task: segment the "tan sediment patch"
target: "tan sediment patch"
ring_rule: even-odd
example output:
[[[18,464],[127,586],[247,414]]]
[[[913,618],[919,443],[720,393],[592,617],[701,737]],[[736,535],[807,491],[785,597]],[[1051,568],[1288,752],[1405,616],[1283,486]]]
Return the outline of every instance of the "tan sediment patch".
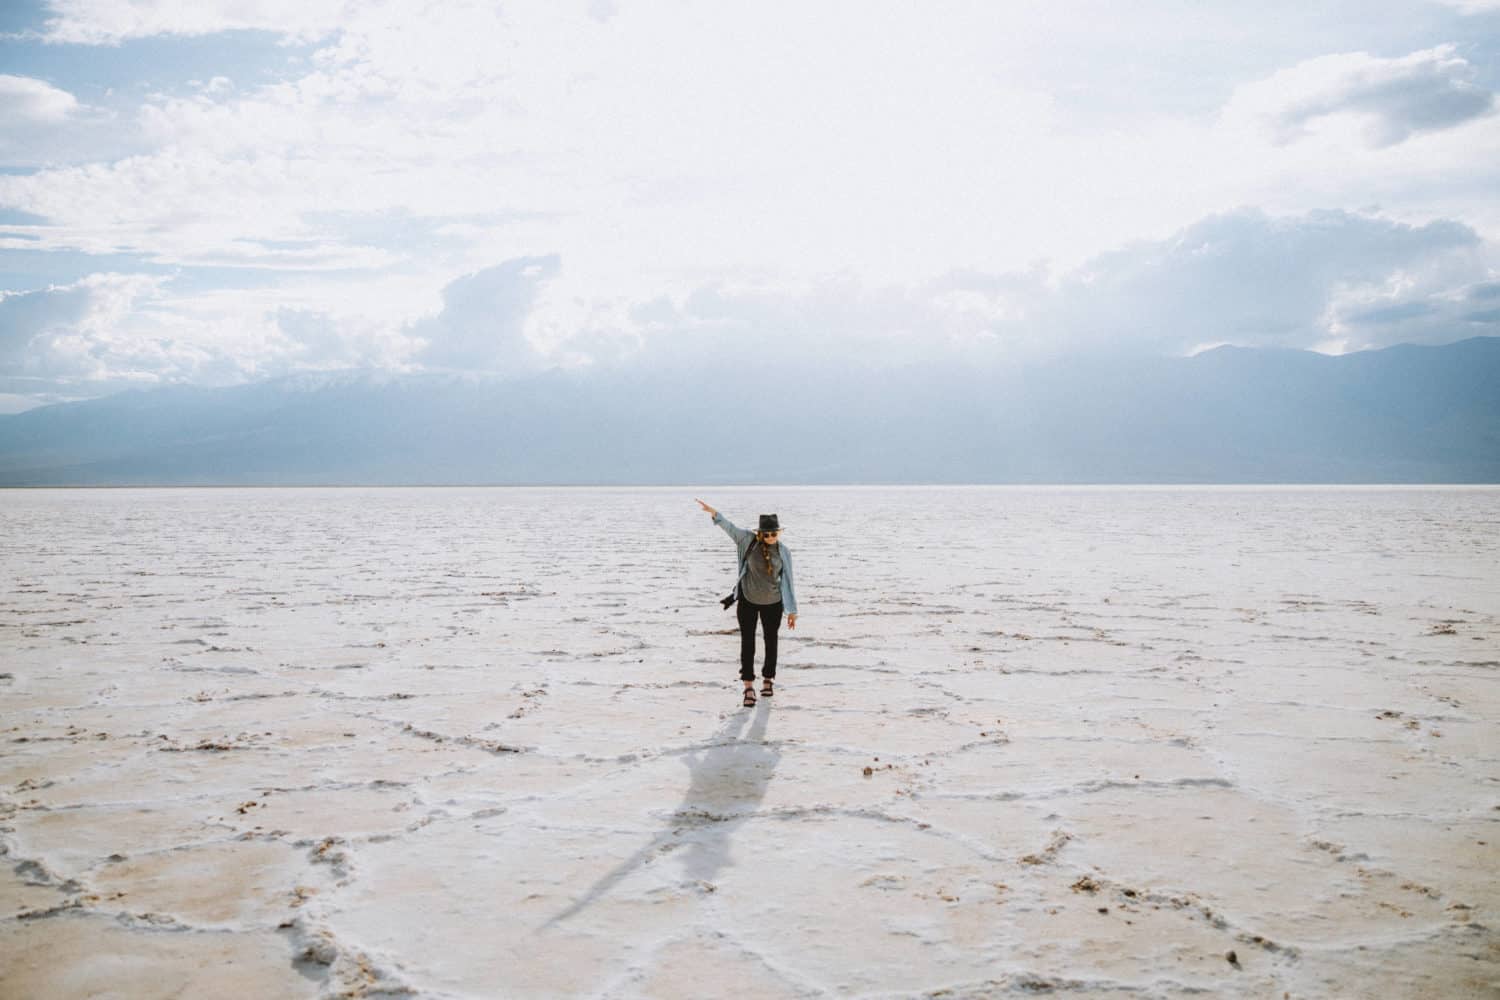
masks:
[[[309,998],[319,995],[319,983],[295,971],[288,939],[272,930],[244,931],[146,931],[125,927],[102,915],[69,914],[10,925],[0,936],[0,994],[11,997],[32,997],[65,1000],[105,997],[195,996]]]
[[[180,922],[196,926],[221,925],[273,927],[291,911],[296,887],[314,881],[321,884],[324,879],[308,867],[307,851],[279,842],[233,840],[228,842],[180,848],[131,858],[98,868],[88,876],[91,891],[118,900],[110,905],[129,912],[149,912],[172,916]]]
[[[183,845],[224,838],[230,830],[208,815],[215,811],[210,804],[190,801],[91,807],[84,806],[47,810],[28,810],[14,818],[16,851],[19,856],[38,858],[57,871],[77,875],[114,857],[131,857]]]

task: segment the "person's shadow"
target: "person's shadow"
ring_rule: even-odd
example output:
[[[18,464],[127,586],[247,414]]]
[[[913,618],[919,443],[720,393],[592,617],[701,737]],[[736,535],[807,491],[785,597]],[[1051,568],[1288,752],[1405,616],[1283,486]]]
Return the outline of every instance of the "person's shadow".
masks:
[[[660,855],[685,847],[683,866],[687,878],[709,884],[730,861],[730,840],[735,830],[758,810],[781,754],[779,746],[764,740],[770,717],[769,706],[763,703],[752,713],[734,712],[707,744],[682,755],[690,773],[690,783],[678,805],[652,839],[592,885],[585,895],[544,923],[542,929],[561,922],[593,904],[630,873]],[[753,719],[748,731],[744,731],[747,718]]]

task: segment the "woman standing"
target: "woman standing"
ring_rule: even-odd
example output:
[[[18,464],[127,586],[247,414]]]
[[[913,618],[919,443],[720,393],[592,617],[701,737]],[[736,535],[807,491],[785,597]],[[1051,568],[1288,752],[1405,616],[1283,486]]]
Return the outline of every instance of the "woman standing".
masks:
[[[744,705],[748,707],[756,703],[754,684],[755,627],[757,618],[761,623],[765,649],[761,695],[772,697],[777,658],[777,636],[784,610],[789,628],[796,629],[797,613],[790,552],[779,540],[779,522],[776,514],[761,514],[757,532],[739,528],[702,500],[696,500],[737,545],[738,571],[736,586],[737,614],[741,636],[741,679],[744,684]]]

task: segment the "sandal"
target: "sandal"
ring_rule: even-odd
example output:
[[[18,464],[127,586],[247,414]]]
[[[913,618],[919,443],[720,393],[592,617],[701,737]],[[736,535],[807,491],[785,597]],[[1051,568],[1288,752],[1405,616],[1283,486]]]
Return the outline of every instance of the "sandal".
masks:
[[[763,680],[763,684],[760,692],[762,696],[770,697],[774,695],[773,687],[773,683],[771,679],[767,678]]]
[[[743,705],[746,707],[753,707],[756,703],[756,696],[753,688],[749,687],[744,689],[744,696]]]

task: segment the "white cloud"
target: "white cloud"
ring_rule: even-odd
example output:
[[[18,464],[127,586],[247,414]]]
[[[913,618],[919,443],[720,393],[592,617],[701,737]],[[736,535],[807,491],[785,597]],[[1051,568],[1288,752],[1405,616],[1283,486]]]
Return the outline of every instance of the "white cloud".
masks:
[[[1358,318],[1372,304],[1420,306],[1440,299],[1487,274],[1482,242],[1470,227],[1442,219],[1415,226],[1382,218],[1326,210],[1281,218],[1245,209],[1203,219],[1165,241],[1137,244],[1101,256],[1061,282],[1039,317],[1054,333],[1095,350],[1130,348],[1185,353],[1200,345],[1218,343],[1342,351],[1384,347],[1403,339],[1445,343],[1477,331],[1436,321],[1398,331]],[[1433,312],[1434,321],[1452,312]]]
[[[132,115],[122,116],[112,109],[90,106],[81,102],[70,92],[41,79],[11,75],[0,75],[0,162],[9,167],[46,167],[61,164],[121,158],[141,148]]]
[[[410,360],[418,345],[399,331],[394,324],[371,317],[354,315],[337,315],[304,308],[282,307],[274,312],[276,325],[287,340],[287,348],[283,355],[269,366],[278,370],[293,371],[355,368],[405,371],[417,368]]]
[[[853,270],[883,281],[960,266],[1019,267],[1040,256],[1071,258],[1132,233],[1153,210],[1146,199],[1120,199],[1111,189],[1120,184],[1171,192],[1178,224],[1214,206],[1192,189],[1201,172],[1178,154],[1192,133],[1153,121],[1113,134],[1102,156],[1099,135],[1074,132],[1047,91],[1000,80],[996,66],[1031,44],[1010,28],[1050,31],[1032,12],[997,13],[992,4],[957,5],[942,19],[897,3],[862,13],[853,32],[847,10],[789,7],[746,18],[686,18],[674,6],[626,5],[604,23],[577,7],[455,2],[414,11],[410,4],[359,5],[301,78],[259,87],[152,100],[141,110],[141,128],[157,151],[80,171],[0,179],[0,201],[57,220],[46,245],[96,250],[127,244],[183,263],[229,239],[306,239],[302,214],[316,210],[371,212],[398,207],[417,215],[529,216],[506,230],[474,234],[467,258],[444,263],[470,269],[516,254],[563,253],[577,281],[621,291],[623,284]],[[799,24],[795,45],[784,30],[785,17]]]
[[[79,103],[73,95],[42,80],[21,76],[0,74],[0,121],[12,125],[18,122],[62,122],[79,109]]]
[[[1494,11],[1500,11],[1500,0],[1435,0],[1439,3],[1456,9],[1465,14],[1479,14]]]
[[[1481,239],[1500,236],[1500,115],[1477,116],[1482,46],[1429,48],[1398,59],[1342,55],[1298,62],[1310,51],[1408,51],[1458,21],[1441,8],[1409,32],[1382,0],[1352,10],[1271,0],[1255,14],[1211,5],[1145,4],[1125,15],[1082,3],[798,4],[782,0],[742,9],[684,4],[221,0],[197,3],[62,0],[53,4],[53,40],[109,44],[134,38],[256,28],[321,45],[289,75],[263,84],[195,64],[196,89],[171,92],[171,64],[153,68],[152,94],[122,116],[108,151],[24,175],[0,175],[0,204],[45,218],[0,247],[132,254],[162,264],[275,271],[263,284],[142,297],[121,327],[142,344],[168,337],[209,360],[161,362],[165,377],[239,378],[301,366],[586,364],[778,340],[786,355],[834,358],[847,351],[907,361],[966,351],[1041,353],[1109,345],[1188,349],[1187,313],[1153,301],[1175,293],[1206,309],[1222,293],[1226,306],[1193,335],[1303,344],[1377,343],[1395,330],[1437,336],[1416,305],[1476,282],[1473,261],[1494,248],[1449,249],[1466,277],[1402,277],[1439,250],[1410,248],[1332,285],[1320,267],[1348,249],[1307,236],[1315,210],[1342,210],[1352,233],[1456,219]],[[1257,241],[1309,259],[1270,292],[1176,253],[1173,240],[1206,235],[1217,216],[1226,259],[1245,263]],[[536,282],[495,262],[562,260]],[[1083,265],[1113,283],[1112,299],[1074,273]],[[1232,209],[1262,206],[1261,223]]]
[[[538,368],[542,359],[526,333],[527,318],[542,286],[559,271],[560,259],[552,256],[519,258],[455,279],[442,290],[443,310],[411,325],[408,332],[424,344],[416,359],[429,367],[514,374]]]
[[[702,287],[687,295],[646,302],[603,323],[573,316],[577,337],[556,344],[555,355],[583,354],[603,361],[700,369],[778,359],[799,365],[837,365],[852,358],[864,362],[1006,363],[1089,354],[1189,353],[1216,344],[1307,349],[1338,353],[1406,342],[1442,343],[1477,334],[1500,334],[1500,297],[1477,235],[1466,226],[1442,219],[1416,226],[1378,217],[1325,211],[1285,217],[1241,209],[1201,219],[1164,240],[1137,242],[1088,260],[1078,269],[1058,274],[956,272],[933,281],[906,286],[869,286],[852,280],[819,282],[804,288]]]
[[[122,334],[120,327],[142,302],[159,295],[161,279],[142,275],[95,273],[71,284],[24,292],[0,292],[0,375],[88,379],[130,373],[139,367],[140,373],[154,380],[167,354],[160,343],[151,347]]]
[[[1226,118],[1258,122],[1279,145],[1293,142],[1322,127],[1339,128],[1350,123],[1370,146],[1383,147],[1399,144],[1417,133],[1450,128],[1492,112],[1495,96],[1475,81],[1476,69],[1449,45],[1442,45],[1397,58],[1380,58],[1364,53],[1334,54],[1311,59],[1239,88],[1225,109]]]
[[[138,123],[152,153],[28,177],[0,177],[0,202],[53,219],[42,245],[99,252],[129,246],[161,261],[302,267],[304,259],[273,244],[305,246],[308,267],[420,267],[433,276],[477,269],[510,256],[561,253],[576,287],[638,296],[668,286],[855,273],[874,283],[907,281],[965,267],[999,271],[1048,258],[1064,268],[1126,239],[1159,237],[1213,211],[1248,202],[1287,211],[1380,204],[1418,216],[1488,211],[1484,200],[1466,197],[1466,210],[1419,202],[1456,186],[1428,180],[1439,173],[1475,186],[1498,171],[1480,152],[1496,141],[1424,148],[1351,164],[1341,150],[1302,145],[1276,150],[1235,126],[1166,113],[1144,101],[1100,121],[1081,118],[1063,83],[1096,91],[1119,89],[1122,64],[1102,60],[1089,80],[1016,79],[1013,66],[1034,64],[1043,41],[1083,40],[1104,56],[1100,25],[1079,9],[958,3],[935,14],[898,3],[861,8],[772,6],[749,16],[687,17],[674,5],[622,5],[604,22],[585,4],[391,3],[307,4],[306,18],[338,25],[302,75],[259,87],[209,88],[190,97],[151,97]],[[452,221],[441,261],[426,247],[330,240],[306,219],[313,212],[375,213],[393,210]],[[103,5],[72,8],[75,21],[103,32],[175,30],[168,5]],[[276,4],[244,2],[193,7],[193,29],[304,23]],[[1245,19],[1204,14],[1173,22],[1191,39],[1216,39]],[[1133,44],[1146,45],[1165,14],[1147,9],[1129,27]],[[1434,71],[1450,85],[1457,70],[1439,58]],[[505,225],[465,222],[504,217]]]
[[[50,13],[42,34],[48,42],[100,45],[159,35],[202,35],[237,29],[254,29],[275,32],[294,39],[309,40],[327,36],[363,2],[360,0],[170,0],[46,0]]]
[[[171,277],[96,272],[72,283],[21,292],[0,292],[0,392],[9,391],[39,401],[105,394],[132,385],[171,383],[228,384],[300,370],[357,367],[403,370],[416,344],[401,334],[398,321],[347,311],[336,313],[316,312],[295,289],[173,294]]]
[[[347,164],[273,156],[222,159],[202,150],[174,147],[157,154],[129,157],[113,163],[56,168],[28,175],[0,177],[0,201],[49,219],[49,228],[31,230],[46,249],[76,249],[91,253],[144,252],[157,262],[217,266],[254,266],[310,270],[384,267],[399,259],[391,250],[323,240],[300,219],[303,211],[366,205],[358,196],[359,182],[350,183]]]
[[[1414,225],[1376,216],[1326,211],[1284,216],[1242,210],[1205,217],[1164,239],[1130,243],[1061,273],[1041,267],[1022,272],[954,271],[930,280],[880,284],[851,275],[788,282],[717,282],[644,296],[578,296],[557,256],[515,257],[454,278],[408,277],[382,283],[380,295],[358,277],[334,275],[266,288],[174,293],[171,279],[100,273],[68,285],[0,295],[0,390],[40,398],[94,394],[141,382],[230,383],[306,370],[361,368],[527,373],[550,365],[645,368],[694,374],[727,366],[843,367],[849,364],[1008,364],[1089,354],[1187,353],[1219,343],[1345,351],[1409,342],[1441,343],[1477,334],[1500,334],[1500,272],[1487,262],[1485,245],[1469,227],[1440,219]]]

